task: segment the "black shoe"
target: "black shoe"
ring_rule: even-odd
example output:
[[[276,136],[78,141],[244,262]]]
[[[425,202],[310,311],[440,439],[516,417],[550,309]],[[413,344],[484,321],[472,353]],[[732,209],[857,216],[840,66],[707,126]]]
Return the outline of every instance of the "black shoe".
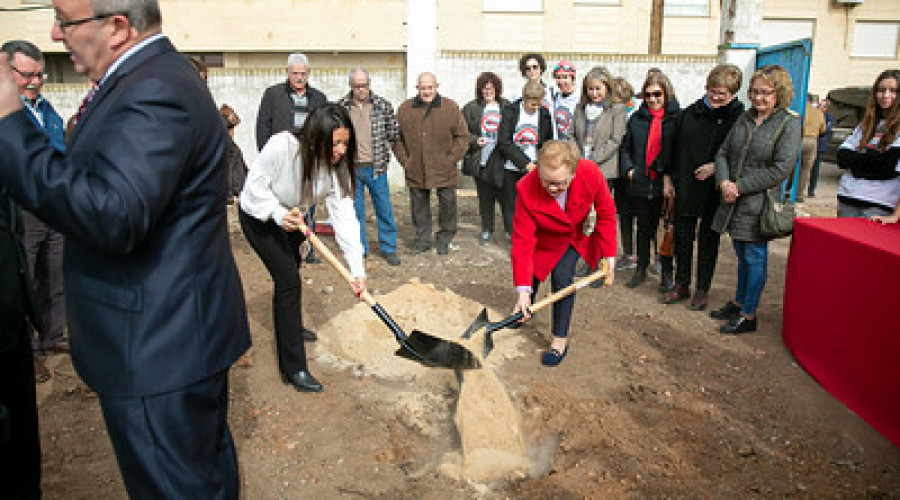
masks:
[[[401,260],[399,258],[396,253],[383,253],[382,255],[384,259],[389,265],[394,266],[398,266],[401,264]]]
[[[323,385],[318,381],[307,371],[302,370],[291,374],[282,374],[282,379],[285,384],[293,385],[296,390],[302,392],[323,392]]]
[[[626,287],[631,288],[635,288],[642,284],[646,280],[647,276],[647,270],[646,266],[639,266],[632,277],[625,285]]]
[[[721,320],[732,320],[740,316],[741,307],[730,300],[727,304],[716,310],[710,311],[710,318]]]
[[[449,253],[449,244],[447,243],[438,243],[436,249],[436,253],[440,255],[445,255]]]
[[[415,243],[413,247],[412,248],[412,252],[415,254],[419,254],[427,252],[431,250],[431,245],[428,243]]]
[[[307,342],[313,342],[317,340],[317,335],[315,332],[304,327],[303,329],[302,327],[302,336],[304,341]]]
[[[738,334],[757,331],[757,322],[756,318],[750,319],[743,316],[739,316],[736,318],[731,320],[720,327],[720,332],[726,334]]]
[[[317,264],[323,262],[312,252],[310,252],[306,257],[304,260],[305,263],[310,264]]]
[[[493,235],[491,231],[486,231],[482,232],[479,239],[479,243],[481,244],[485,244],[491,242],[493,238]]]

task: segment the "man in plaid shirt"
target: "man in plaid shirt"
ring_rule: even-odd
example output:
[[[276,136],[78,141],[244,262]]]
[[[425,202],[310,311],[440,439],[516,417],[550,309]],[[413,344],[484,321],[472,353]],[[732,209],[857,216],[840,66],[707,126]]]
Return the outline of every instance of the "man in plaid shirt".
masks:
[[[356,181],[355,205],[357,217],[360,223],[361,240],[363,244],[365,255],[369,255],[365,224],[365,186],[369,189],[377,221],[379,247],[383,258],[391,265],[396,266],[401,263],[396,251],[397,230],[390,201],[390,195],[386,172],[390,161],[390,149],[392,144],[400,138],[399,128],[392,104],[371,92],[369,73],[365,68],[358,67],[350,71],[349,76],[350,92],[338,102],[349,111],[357,142],[356,167],[355,171]]]

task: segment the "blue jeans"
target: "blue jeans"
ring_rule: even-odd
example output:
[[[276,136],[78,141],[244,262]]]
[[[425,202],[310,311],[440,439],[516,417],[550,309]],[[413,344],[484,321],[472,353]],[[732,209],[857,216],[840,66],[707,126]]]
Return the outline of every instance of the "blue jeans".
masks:
[[[741,314],[749,316],[755,316],[758,305],[767,277],[767,242],[747,242],[734,240],[733,244],[738,260],[738,270],[737,289],[735,297],[735,302],[742,305]]]
[[[357,185],[354,203],[357,218],[360,224],[360,235],[365,255],[368,255],[369,246],[366,235],[365,218],[365,187],[368,187],[377,220],[379,247],[383,254],[396,253],[397,228],[395,223],[391,205],[389,189],[386,172],[375,177],[373,165],[365,167],[356,167],[355,172]]]

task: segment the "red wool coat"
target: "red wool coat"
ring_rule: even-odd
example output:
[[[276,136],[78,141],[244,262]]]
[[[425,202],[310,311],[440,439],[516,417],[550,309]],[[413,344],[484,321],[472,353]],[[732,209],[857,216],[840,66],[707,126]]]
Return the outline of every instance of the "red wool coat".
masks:
[[[615,256],[617,232],[614,203],[605,179],[598,166],[590,160],[581,159],[577,165],[575,175],[569,187],[565,212],[560,207],[556,200],[550,196],[541,184],[537,168],[524,176],[517,184],[517,196],[514,219],[511,256],[515,286],[532,286],[532,276],[542,281],[546,278],[570,245],[574,247],[582,258],[593,267],[603,257]],[[593,204],[596,210],[597,220],[594,232],[589,236],[584,236],[582,224]]]

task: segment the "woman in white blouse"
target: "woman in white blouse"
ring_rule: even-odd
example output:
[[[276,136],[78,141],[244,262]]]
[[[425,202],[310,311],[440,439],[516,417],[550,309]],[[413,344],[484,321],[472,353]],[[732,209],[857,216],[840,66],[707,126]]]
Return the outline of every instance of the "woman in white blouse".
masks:
[[[279,367],[284,382],[303,392],[321,392],[323,387],[310,373],[307,366],[304,342],[315,340],[315,333],[303,327],[301,311],[301,282],[298,270],[302,263],[299,249],[306,236],[298,230],[308,207],[324,199],[335,234],[336,240],[355,280],[350,289],[359,296],[366,287],[363,253],[353,201],[354,186],[353,165],[356,145],[349,116],[343,108],[333,103],[313,110],[299,132],[281,132],[271,137],[249,170],[239,201],[239,219],[243,232],[271,275],[274,283],[273,312]]]

